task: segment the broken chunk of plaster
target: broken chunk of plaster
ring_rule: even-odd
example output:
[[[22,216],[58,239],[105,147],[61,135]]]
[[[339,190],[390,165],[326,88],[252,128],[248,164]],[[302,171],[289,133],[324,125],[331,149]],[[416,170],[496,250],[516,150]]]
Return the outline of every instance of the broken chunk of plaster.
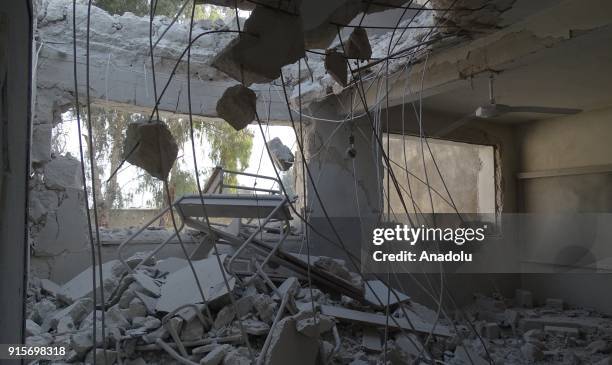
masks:
[[[326,53],[324,65],[327,73],[338,83],[343,86],[347,86],[348,75],[347,77],[348,68],[348,64],[346,59],[344,55],[338,51],[332,50],[328,50]]]
[[[162,180],[166,179],[176,159],[178,152],[178,146],[170,131],[165,123],[161,121],[152,121],[150,122],[141,122],[131,123],[128,127],[124,144],[123,158],[128,162],[145,170],[152,176]]]
[[[367,60],[371,58],[372,52],[371,45],[370,45],[366,29],[362,27],[358,27],[353,30],[347,42],[346,49],[346,55],[348,58],[360,60]]]
[[[303,365],[314,365],[318,355],[319,348],[317,339],[306,336],[299,332],[296,327],[296,320],[292,317],[287,317],[279,322],[270,332],[270,346],[265,358],[265,363],[272,365],[282,365],[286,364]]]
[[[203,300],[190,267],[188,266],[169,275],[165,283],[161,288],[161,295],[156,305],[156,311],[171,312],[177,308],[189,304],[203,303]],[[236,279],[220,269],[215,256],[201,260],[193,261],[193,267],[196,272],[203,290],[204,296],[210,305],[213,305],[216,300],[220,300],[228,295],[227,284],[231,291],[235,284]],[[227,255],[221,255],[219,258],[224,261]],[[224,274],[228,281],[226,285],[224,280]]]
[[[217,114],[233,127],[236,130],[240,130],[244,128],[256,118],[256,94],[250,89],[241,85],[236,85],[226,89],[222,96],[218,101],[216,105]]]
[[[289,147],[283,144],[279,138],[275,137],[267,142],[269,148],[275,164],[281,171],[287,171],[293,166],[294,162],[294,156]]]

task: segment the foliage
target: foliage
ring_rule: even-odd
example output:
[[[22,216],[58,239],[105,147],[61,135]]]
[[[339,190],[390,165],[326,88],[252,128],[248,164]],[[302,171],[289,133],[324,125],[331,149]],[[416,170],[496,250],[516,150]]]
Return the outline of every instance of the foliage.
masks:
[[[94,4],[104,10],[112,14],[116,14],[120,15],[126,12],[130,12],[138,16],[149,16],[151,10],[149,0],[95,0]],[[194,16],[194,20],[208,19],[212,21],[232,15],[232,9],[211,5],[197,5]],[[155,15],[160,16],[165,16],[173,18],[180,9],[186,0],[158,0],[155,9]],[[179,18],[179,20],[184,20],[189,19],[191,6],[187,6]]]

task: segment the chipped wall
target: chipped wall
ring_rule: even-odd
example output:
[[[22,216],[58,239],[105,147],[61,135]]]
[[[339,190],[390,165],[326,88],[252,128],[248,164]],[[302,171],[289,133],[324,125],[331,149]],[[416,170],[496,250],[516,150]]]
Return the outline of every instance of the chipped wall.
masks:
[[[612,166],[612,146],[609,142],[612,135],[612,107],[565,117],[555,118],[529,123],[521,128],[521,164],[523,172],[546,171],[564,171],[564,169],[604,166]],[[598,172],[600,173],[566,175],[521,180],[523,195],[522,210],[529,213],[599,213],[608,214],[612,212],[612,172]],[[532,290],[537,301],[542,302],[548,297],[562,297],[575,304],[594,308],[609,314],[612,313],[609,305],[612,301],[612,296],[609,291],[600,290],[612,284],[612,274],[592,274],[560,273],[547,275],[522,275],[524,286]],[[592,232],[592,237],[583,237],[580,243],[587,249],[598,239],[597,232]],[[560,250],[560,247],[553,246],[550,251]]]

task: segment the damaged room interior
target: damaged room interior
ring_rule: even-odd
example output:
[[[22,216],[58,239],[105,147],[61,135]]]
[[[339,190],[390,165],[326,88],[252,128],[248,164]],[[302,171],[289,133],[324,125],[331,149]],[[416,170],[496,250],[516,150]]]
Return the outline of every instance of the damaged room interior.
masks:
[[[0,12],[0,364],[355,365],[612,364],[612,1],[594,0],[4,0]]]

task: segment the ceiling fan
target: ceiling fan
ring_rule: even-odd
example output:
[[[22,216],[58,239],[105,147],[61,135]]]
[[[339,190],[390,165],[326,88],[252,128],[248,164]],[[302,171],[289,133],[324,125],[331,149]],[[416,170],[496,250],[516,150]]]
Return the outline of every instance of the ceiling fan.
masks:
[[[444,128],[435,135],[442,136],[449,133],[459,127],[467,123],[474,118],[483,119],[490,119],[510,113],[533,113],[556,114],[568,115],[580,113],[583,109],[554,107],[532,106],[514,106],[496,103],[493,86],[494,82],[494,77],[492,74],[489,78],[489,103],[480,106],[475,109],[475,111],[461,118]]]

